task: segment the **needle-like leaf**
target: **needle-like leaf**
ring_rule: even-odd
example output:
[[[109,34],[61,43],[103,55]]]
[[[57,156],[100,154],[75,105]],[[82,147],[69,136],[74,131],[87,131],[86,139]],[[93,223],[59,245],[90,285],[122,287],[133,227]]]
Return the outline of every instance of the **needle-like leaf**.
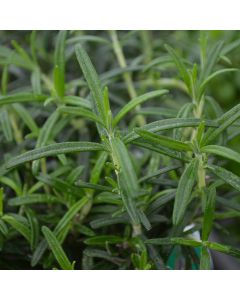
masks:
[[[182,142],[171,138],[160,135],[155,134],[151,132],[149,132],[145,130],[139,129],[135,129],[136,133],[140,135],[143,139],[150,143],[154,145],[158,144],[161,146],[163,146],[174,150],[181,151],[191,151],[192,149],[191,145],[187,143]]]
[[[12,168],[17,166],[26,162],[32,161],[45,157],[51,156],[55,156],[61,154],[72,153],[90,151],[102,151],[105,149],[103,145],[97,143],[87,142],[68,142],[64,143],[58,143],[47,146],[42,147],[34,150],[29,151],[16,157],[12,159],[8,162],[6,164],[6,168]]]
[[[161,90],[157,91],[154,91],[144,94],[133,99],[129,102],[118,112],[113,121],[113,125],[116,126],[119,122],[128,112],[132,111],[135,107],[148,100],[157,97],[159,97],[168,93],[168,90]]]
[[[225,182],[233,187],[237,190],[240,191],[240,178],[236,175],[233,173],[229,171],[224,168],[218,166],[212,165],[207,165],[208,169]]]
[[[201,151],[207,153],[209,153],[224,157],[226,158],[237,162],[240,163],[240,154],[237,152],[226,147],[217,145],[209,145],[201,148]]]
[[[177,189],[173,212],[173,225],[177,225],[181,222],[184,217],[185,211],[191,199],[191,196],[194,184],[196,180],[197,173],[198,167],[198,159],[195,158],[187,165],[179,181],[178,187]]]
[[[73,270],[72,264],[71,263],[67,257],[61,245],[58,240],[54,234],[48,227],[44,226],[42,227],[42,231],[46,239],[48,244],[54,255],[55,259],[56,259],[63,270]]]

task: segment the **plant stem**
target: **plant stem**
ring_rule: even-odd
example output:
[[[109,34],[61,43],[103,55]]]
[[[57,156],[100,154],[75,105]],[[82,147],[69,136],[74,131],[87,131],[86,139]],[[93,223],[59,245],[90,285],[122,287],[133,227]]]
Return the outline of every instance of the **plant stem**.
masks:
[[[126,68],[127,66],[125,58],[117,35],[117,32],[113,30],[110,31],[110,36],[112,40],[113,44],[114,51],[118,60],[118,62],[121,68]],[[130,74],[131,73],[124,73],[123,75],[128,91],[130,97],[133,98],[137,97],[137,94],[133,84],[132,78]]]
[[[14,134],[15,140],[18,144],[22,143],[23,141],[22,133],[18,126],[16,117],[12,112],[10,115],[10,119],[12,126]]]
[[[117,33],[115,30],[111,30],[109,33],[113,43],[113,48],[117,58],[119,64],[121,68],[126,68],[127,66],[126,60],[120,43],[118,38]],[[123,76],[124,80],[127,87],[128,93],[131,99],[135,98],[137,97],[137,93],[134,86],[131,75],[131,74],[127,72],[123,74]],[[146,122],[144,116],[141,115],[137,115],[136,117],[137,123],[140,125],[138,126],[143,126]],[[140,109],[140,105],[139,105],[134,109],[138,110]]]

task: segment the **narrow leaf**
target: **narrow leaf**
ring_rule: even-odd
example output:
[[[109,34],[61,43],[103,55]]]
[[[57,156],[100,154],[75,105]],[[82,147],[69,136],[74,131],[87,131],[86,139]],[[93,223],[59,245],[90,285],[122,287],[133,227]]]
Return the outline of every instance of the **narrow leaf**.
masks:
[[[12,95],[0,96],[0,106],[5,104],[20,103],[30,102],[43,101],[48,97],[44,95],[36,95],[29,93],[16,93]]]
[[[163,238],[149,239],[144,242],[148,244],[163,245],[182,245],[186,246],[197,247],[202,246],[202,243],[203,242],[190,239],[181,238],[175,237],[177,238]]]
[[[212,165],[208,165],[207,168],[212,171],[215,175],[222,179],[222,180],[233,187],[237,190],[240,191],[240,178],[236,175],[233,173],[229,171],[224,168],[218,166]]]
[[[58,240],[54,234],[48,227],[44,226],[42,227],[42,231],[52,252],[53,252],[55,259],[56,259],[63,270],[73,270],[72,264],[71,263],[67,257]]]
[[[165,45],[165,47],[167,50],[169,54],[172,58],[180,74],[180,75],[184,81],[187,86],[189,87],[190,81],[189,75],[187,70],[184,64],[180,58],[177,54],[174,49],[167,45]]]
[[[186,208],[190,201],[193,187],[196,180],[197,173],[198,167],[198,159],[195,158],[187,165],[179,181],[178,187],[177,189],[173,212],[173,223],[174,225],[178,225],[182,220],[184,216]]]
[[[21,217],[21,218],[17,215],[15,214],[11,214],[13,215],[4,215],[2,218],[5,222],[9,224],[17,231],[22,235],[24,236],[26,240],[30,243],[31,239],[31,233],[27,222],[25,218]]]
[[[141,129],[146,130],[153,133],[158,132],[164,130],[179,128],[184,127],[198,127],[202,120],[198,119],[190,118],[169,118],[171,119],[166,119],[153,122],[138,128]],[[134,131],[132,131],[124,136],[123,139],[124,143],[129,143],[139,138],[138,134]],[[217,127],[218,123],[213,121],[207,120],[205,121],[205,126],[208,127]]]
[[[105,120],[104,116],[103,97],[103,93],[100,81],[95,69],[93,66],[91,61],[85,50],[80,46],[82,45],[77,45],[76,48],[75,47],[77,59],[80,65],[85,78],[92,93],[94,99],[94,103],[93,103],[100,117],[103,117]]]
[[[72,206],[65,214],[60,220],[56,226],[53,232],[59,241],[61,236],[61,242],[63,242],[62,233],[66,228],[69,230],[69,225],[72,220],[74,217],[82,208],[88,201],[88,197],[84,197],[73,205]],[[42,257],[45,252],[47,248],[47,244],[45,240],[42,240],[38,245],[32,256],[31,264],[32,266],[36,266]],[[67,234],[67,232],[64,233]]]
[[[69,114],[71,115],[83,117],[89,120],[91,120],[100,124],[103,125],[103,123],[99,117],[95,114],[89,110],[85,109],[81,107],[75,107],[65,106],[61,106],[63,107],[59,107],[58,110],[60,113]]]
[[[181,167],[179,166],[167,166],[169,167],[165,167],[158,170],[154,172],[139,179],[139,183],[144,181],[148,181],[150,179],[154,177],[159,176],[166,173],[177,169]]]
[[[149,142],[154,145],[157,144],[174,150],[181,151],[191,151],[192,149],[191,145],[171,138],[160,135],[158,135],[148,131],[140,129],[135,129],[136,132],[145,140]]]
[[[60,31],[57,37],[55,50],[54,61],[55,64],[54,69],[54,82],[55,88],[59,97],[63,97],[64,96],[65,88],[65,41],[66,39],[67,31]]]
[[[209,235],[210,235],[213,223],[214,217],[215,208],[216,194],[216,190],[214,186],[211,186],[206,192],[206,202],[204,212],[203,222],[202,235],[202,240],[204,241],[208,240]]]
[[[215,145],[209,145],[201,148],[201,151],[207,153],[209,153],[221,156],[226,158],[237,162],[240,163],[240,155],[238,152],[234,151],[229,148],[223,146]]]
[[[112,154],[113,162],[116,168],[116,173],[118,178],[118,182],[119,188],[122,198],[125,207],[134,225],[139,223],[139,218],[136,206],[135,200],[134,200],[136,196],[139,188],[136,174],[134,169],[126,147],[122,141],[118,138],[114,138],[111,142]]]
[[[59,198],[55,196],[44,194],[32,194],[30,195],[26,195],[13,198],[11,198],[8,202],[9,205],[12,206],[16,206],[32,204],[51,203],[55,203],[60,202]]]
[[[209,144],[210,142],[214,140],[227,128],[237,120],[240,116],[240,104],[238,104],[220,117],[219,117],[217,121],[219,125],[218,128],[215,129],[211,128],[207,131],[203,139],[203,140],[202,144],[205,145]]]
[[[153,91],[142,95],[133,99],[129,102],[118,112],[113,121],[113,125],[116,126],[119,122],[127,113],[135,108],[135,107],[148,100],[157,97],[159,97],[168,93],[168,90],[161,90],[157,91]]]
[[[201,97],[207,84],[213,79],[218,76],[224,73],[230,72],[234,72],[239,70],[235,68],[225,68],[227,69],[222,69],[217,71],[213,73],[205,79],[204,80],[200,86],[200,92],[199,90],[200,95],[199,99]]]
[[[104,147],[100,144],[95,143],[91,142],[67,142],[63,143],[58,143],[47,146],[42,147],[34,150],[29,151],[16,157],[12,159],[7,163],[6,164],[6,168],[12,168],[24,163],[27,162],[50,156],[55,156],[61,154],[72,153],[81,152],[96,151],[100,151],[104,150]]]
[[[87,238],[84,242],[85,244],[90,245],[103,245],[103,246],[107,244],[118,244],[123,242],[123,238],[118,236],[109,235],[105,235],[103,236],[99,236]]]

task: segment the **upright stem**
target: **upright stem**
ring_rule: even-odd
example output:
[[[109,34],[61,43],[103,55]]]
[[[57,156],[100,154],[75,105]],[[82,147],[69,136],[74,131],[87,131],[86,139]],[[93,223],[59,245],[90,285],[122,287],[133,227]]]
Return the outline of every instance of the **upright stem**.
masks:
[[[116,55],[118,62],[121,68],[126,68],[127,66],[126,60],[120,43],[118,38],[117,33],[115,30],[111,30],[110,32],[110,36],[112,40],[113,44],[114,51]],[[127,87],[128,93],[131,99],[137,97],[137,93],[133,83],[131,74],[128,72],[127,72],[123,74],[123,76],[124,80]],[[144,116],[140,115],[139,114],[136,118],[137,121],[140,126],[142,126],[146,124]],[[139,105],[134,109],[138,110],[140,109],[140,105]]]
[[[206,185],[205,178],[206,173],[204,167],[204,157],[202,153],[199,157],[198,177],[198,185],[201,195],[203,195],[203,191]],[[204,102],[204,97],[203,97],[198,101],[194,102],[196,106],[195,107],[194,112],[194,116],[197,118],[201,119],[202,115],[203,108]],[[192,140],[195,140],[197,132],[197,130],[195,129],[193,129]]]
[[[115,172],[117,179],[118,184],[120,192],[121,195],[121,187],[119,183],[120,181],[119,176],[119,172],[121,169],[121,165],[118,158],[118,155],[116,155],[112,142],[112,141],[114,138],[114,133],[108,135],[108,139],[111,150],[111,157],[115,168]],[[142,234],[141,224],[137,223],[132,223],[132,236],[134,237],[138,236]]]
[[[199,161],[198,176],[198,186],[200,191],[201,191],[205,188],[206,184],[205,179],[205,170],[203,164],[203,157],[201,154],[200,163]]]
[[[114,51],[118,60],[118,62],[121,68],[126,68],[127,66],[124,54],[117,35],[116,31],[112,30],[110,32],[110,36],[112,40],[113,44]],[[137,95],[136,91],[133,84],[132,78],[130,73],[124,73],[123,75],[128,91],[130,98],[135,98]]]
[[[15,140],[18,144],[22,143],[23,139],[22,133],[18,126],[16,117],[12,112],[10,115],[10,119],[12,126],[14,134]]]

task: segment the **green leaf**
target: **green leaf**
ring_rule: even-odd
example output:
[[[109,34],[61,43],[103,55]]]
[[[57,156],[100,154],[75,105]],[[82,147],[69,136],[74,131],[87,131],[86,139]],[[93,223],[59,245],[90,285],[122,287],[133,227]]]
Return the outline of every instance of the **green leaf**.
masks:
[[[83,34],[85,35],[81,35],[69,38],[67,41],[67,44],[75,44],[77,42],[93,42],[105,44],[109,44],[110,43],[109,40],[106,39],[98,36],[91,35],[87,35]]]
[[[99,236],[87,238],[84,242],[85,244],[90,245],[103,245],[103,246],[107,244],[117,244],[122,243],[124,239],[122,237],[111,235],[102,235],[104,236]]]
[[[30,243],[31,239],[31,233],[28,224],[27,220],[23,217],[18,216],[20,215],[13,214],[9,215],[5,214],[2,218],[2,220],[9,224],[17,231]]]
[[[1,218],[0,220],[0,231],[2,235],[6,237],[7,236],[9,231],[7,226]]]
[[[25,59],[19,54],[15,51],[8,48],[9,47],[0,46],[0,64],[3,65],[15,65],[25,69],[30,70],[32,71],[35,67],[35,65],[30,61]]]
[[[73,218],[83,207],[88,201],[89,200],[85,197],[83,197],[83,198],[74,204],[72,206],[69,210],[62,218],[58,223],[54,230],[54,233],[58,236],[65,227],[70,223]]]
[[[72,184],[77,180],[79,179],[84,170],[84,166],[80,165],[76,167],[77,168],[72,169],[70,173],[68,175],[66,179],[68,183],[69,182],[71,184]]]
[[[201,249],[200,260],[200,270],[210,270],[211,268],[211,257],[209,251],[206,247],[203,246]]]
[[[197,127],[196,139],[199,146],[201,144],[201,140],[202,140],[205,128],[205,124],[204,119],[200,124],[198,128]]]
[[[187,103],[183,105],[178,112],[176,118],[179,119],[184,119],[191,118],[193,115],[193,111],[194,107],[193,103]],[[177,140],[181,140],[183,134],[183,130],[181,127],[173,130],[173,138]]]
[[[202,240],[204,241],[208,240],[209,236],[211,232],[212,227],[214,218],[215,207],[216,195],[216,188],[213,186],[212,186],[205,191],[206,195],[206,202],[204,210],[203,224],[202,231]]]
[[[65,91],[65,43],[67,32],[68,31],[60,31],[57,37],[55,49],[54,60],[54,65],[55,63],[54,70],[54,84],[57,94],[61,99],[64,95]]]
[[[16,182],[12,179],[8,177],[4,176],[0,176],[0,182],[6,185],[12,189],[17,195],[19,195],[23,192],[22,191],[21,185]]]
[[[59,120],[59,115],[58,111],[54,111],[47,120],[46,120],[39,133],[35,148],[39,148],[46,145],[49,140],[50,140],[53,130],[53,129],[56,125],[58,118]],[[34,163],[33,161],[32,168],[33,174],[37,174],[40,165],[40,161],[35,161]]]
[[[204,80],[201,84],[199,90],[200,88],[199,95],[200,93],[199,98],[201,97],[204,91],[206,86],[211,80],[220,75],[227,72],[232,72],[239,71],[238,69],[234,68],[225,68],[227,69],[222,69],[215,72],[210,75],[206,78]]]
[[[6,64],[7,65],[3,66],[2,74],[1,85],[1,89],[2,89],[1,93],[4,95],[6,95],[8,86],[9,72],[9,66]]]
[[[44,95],[36,95],[29,93],[16,93],[12,95],[0,96],[0,106],[6,104],[18,103],[33,102],[43,101],[48,97]]]
[[[89,120],[91,120],[100,124],[103,125],[103,123],[99,117],[95,114],[89,110],[84,108],[78,107],[62,106],[57,109],[59,113],[69,114],[71,115],[83,117]]]
[[[39,239],[39,232],[40,232],[39,228],[39,224],[37,216],[35,214],[32,209],[27,208],[27,209],[25,208],[26,213],[28,221],[30,228],[30,242],[31,248],[33,251],[36,247]]]
[[[152,215],[150,214],[156,213],[166,204],[173,200],[174,199],[176,194],[176,190],[174,189],[169,189],[171,190],[166,190],[159,195],[158,194],[156,198],[154,198],[150,204],[147,209],[147,215]]]
[[[165,167],[158,170],[154,172],[139,179],[139,183],[142,182],[147,181],[152,178],[158,176],[159,176],[173,170],[175,170],[181,167],[179,166],[167,166],[169,167]]]
[[[177,238],[163,238],[149,239],[144,242],[148,244],[163,245],[181,245],[186,246],[197,247],[202,246],[202,242],[200,241],[199,241],[188,239],[176,237]]]
[[[33,133],[37,136],[39,129],[36,123],[30,114],[21,104],[16,103],[12,105],[13,108],[16,113],[31,131]]]
[[[110,192],[112,191],[112,187],[100,185],[98,184],[94,184],[82,181],[83,180],[80,180],[76,183],[77,187],[91,189],[98,191],[110,191]]]
[[[67,257],[58,240],[54,233],[48,228],[49,227],[44,226],[42,227],[42,231],[52,252],[53,252],[55,259],[56,259],[63,270],[73,270],[72,264],[71,263]]]
[[[104,105],[103,100],[104,102],[103,92],[99,78],[94,67],[93,66],[91,61],[85,50],[80,46],[82,45],[77,45],[75,49],[77,58],[85,78],[92,93],[94,100],[93,104],[95,108],[95,110],[98,114],[100,118],[101,116],[104,120],[106,119],[104,115]]]
[[[199,247],[203,246],[219,252],[225,253],[235,257],[240,258],[240,250],[224,245],[218,243],[205,241],[205,242],[177,237],[175,238],[164,238],[150,239],[145,241],[145,243],[149,244],[162,245],[179,245],[195,247]]]
[[[176,154],[176,152],[169,149],[165,147],[158,145],[152,146],[154,145],[145,142],[137,141],[133,141],[132,143],[137,146],[147,149],[148,149],[157,153],[159,153],[165,156],[166,156],[182,161],[187,162],[190,160],[186,157],[181,157]]]
[[[4,196],[4,192],[3,188],[0,188],[0,218],[3,214],[3,206]]]
[[[90,222],[90,224],[93,229],[97,229],[103,227],[115,224],[127,224],[129,223],[128,219],[127,219],[123,217],[115,217],[107,216],[102,218],[96,219]]]
[[[91,110],[92,108],[91,102],[88,100],[81,97],[75,96],[66,96],[64,97],[63,98],[63,102],[66,104],[73,105],[79,107],[79,106],[84,108],[89,109]]]
[[[133,99],[124,106],[117,114],[114,118],[113,123],[114,126],[116,126],[123,117],[129,112],[135,108],[135,107],[148,100],[157,97],[159,97],[168,93],[168,90],[157,90],[159,91],[154,91],[144,94]]]
[[[240,178],[236,175],[233,173],[229,171],[224,168],[218,166],[212,165],[208,165],[207,168],[217,176],[223,180],[225,182],[233,187],[237,190],[240,191]]]
[[[109,97],[108,88],[106,87],[104,87],[103,95],[104,97],[104,113],[105,119],[104,123],[106,124],[106,127],[108,131],[111,131],[112,127],[112,113],[110,107]]]
[[[80,225],[78,229],[80,230],[78,231],[84,235],[89,236],[87,237],[92,237],[96,235],[94,231],[87,226],[83,225]]]
[[[207,52],[209,53],[206,60],[202,71],[200,77],[200,82],[203,82],[205,78],[207,78],[211,73],[215,65],[220,57],[221,52],[223,48],[223,42],[221,41],[217,43]]]
[[[190,81],[189,74],[184,64],[180,58],[177,54],[174,49],[167,45],[165,45],[165,47],[167,50],[169,54],[173,60],[180,74],[180,75],[187,86],[190,87]]]
[[[51,156],[55,156],[60,154],[73,153],[80,152],[97,151],[101,151],[105,150],[104,146],[100,144],[91,142],[67,142],[63,143],[58,143],[46,146],[33,150],[29,151],[14,158],[10,159],[10,161],[6,163],[6,168],[12,168],[17,166],[26,162],[32,161],[45,157]]]
[[[51,175],[39,175],[35,177],[41,182],[51,187],[64,194],[65,196],[65,197],[69,194],[76,197],[80,197],[84,194],[82,189],[74,185],[69,184],[69,183],[62,179]],[[57,198],[64,203],[63,199],[60,197]]]
[[[14,48],[15,48],[18,53],[23,59],[27,64],[32,65],[32,68],[34,68],[34,64],[31,59],[30,57],[23,47],[20,46],[17,41],[13,40],[12,39],[12,44]]]
[[[140,129],[135,129],[136,133],[140,135],[143,139],[154,145],[158,144],[157,145],[163,146],[174,150],[181,151],[192,151],[192,148],[190,144],[175,140],[171,138],[160,135],[158,135],[148,131]]]
[[[240,250],[232,247],[231,246],[223,245],[218,243],[212,242],[204,242],[204,245],[213,250],[227,254],[237,258],[240,258]]]
[[[115,166],[118,180],[118,184],[122,199],[125,207],[128,213],[133,224],[139,224],[139,219],[138,212],[136,206],[135,199],[137,195],[139,188],[136,174],[126,147],[122,141],[118,138],[111,139],[111,145],[113,162]]]
[[[240,104],[238,104],[220,117],[219,117],[217,121],[219,125],[218,128],[210,129],[207,131],[203,139],[202,145],[206,145],[217,138],[223,131],[236,121],[240,116]]]
[[[13,140],[13,135],[11,123],[8,112],[5,108],[2,108],[0,111],[0,121],[2,129],[2,130],[7,141],[10,142]]]
[[[153,133],[158,132],[164,130],[179,128],[184,127],[198,127],[202,120],[198,119],[190,118],[169,118],[171,119],[166,119],[153,122],[145,125],[141,127],[139,127],[139,129],[146,130]],[[132,131],[124,136],[123,138],[123,142],[125,143],[129,143],[139,138],[138,134],[134,131]],[[213,121],[207,120],[205,120],[205,126],[208,127],[217,127],[218,123]]]
[[[87,248],[84,251],[84,255],[89,256],[87,257],[92,257],[97,258],[104,259],[113,263],[117,265],[122,265],[122,264],[125,260],[123,259],[112,255],[106,251],[97,249],[93,249]]]
[[[11,198],[8,202],[9,205],[12,206],[16,206],[32,204],[50,203],[54,203],[61,202],[58,197],[50,195],[44,194],[32,194],[30,195],[26,195],[13,198]]]
[[[53,232],[57,238],[60,242],[63,242],[64,238],[63,231],[66,235],[67,233],[66,229],[69,230],[69,224],[70,224],[72,220],[76,215],[83,207],[89,201],[87,197],[83,197],[83,198],[71,206],[70,208],[60,220],[56,226]],[[46,240],[42,240],[38,245],[32,256],[31,264],[32,266],[36,266],[43,255],[47,248]]]
[[[95,184],[100,180],[100,177],[104,167],[104,165],[108,157],[108,153],[106,152],[100,152],[100,153],[94,166],[91,171],[90,182],[90,183]]]
[[[197,177],[198,164],[199,162],[197,158],[195,158],[187,165],[179,181],[179,182],[176,194],[173,211],[173,223],[174,225],[178,225],[182,220],[184,216],[187,207],[191,199],[192,190]]]
[[[201,148],[201,151],[207,153],[209,153],[221,156],[226,158],[237,162],[240,163],[240,155],[238,152],[234,151],[229,148],[223,146],[215,145],[209,145]]]
[[[135,114],[146,115],[151,115],[162,116],[171,118],[171,117],[173,118],[177,116],[177,110],[169,108],[157,107],[151,107],[147,106],[149,107],[144,107],[134,111]]]
[[[240,46],[240,39],[236,39],[238,40],[235,40],[232,42],[225,45],[224,46],[222,50],[221,55],[226,55]]]
[[[33,89],[34,94],[38,95],[42,93],[41,82],[41,72],[39,68],[40,67],[36,67],[33,71],[31,77],[32,91]]]

